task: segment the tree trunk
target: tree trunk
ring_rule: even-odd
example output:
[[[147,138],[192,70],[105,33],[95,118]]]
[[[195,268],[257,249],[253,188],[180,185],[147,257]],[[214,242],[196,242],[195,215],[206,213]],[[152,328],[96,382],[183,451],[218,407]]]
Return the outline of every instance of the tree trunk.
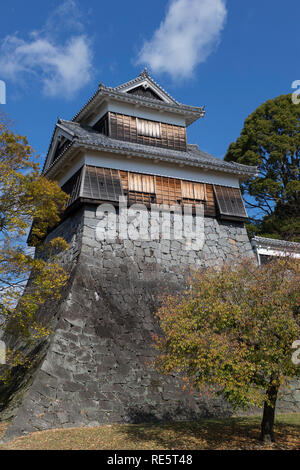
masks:
[[[261,425],[261,440],[266,443],[275,442],[274,433],[274,427],[275,409],[276,403],[279,387],[278,385],[273,383],[273,379],[271,379],[270,384],[266,392],[266,399],[264,405],[263,417]]]

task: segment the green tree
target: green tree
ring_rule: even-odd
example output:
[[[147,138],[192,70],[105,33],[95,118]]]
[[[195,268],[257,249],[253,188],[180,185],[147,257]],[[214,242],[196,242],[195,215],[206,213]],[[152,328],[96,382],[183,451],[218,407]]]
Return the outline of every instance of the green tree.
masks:
[[[155,337],[155,346],[159,352],[155,363],[159,371],[165,373],[180,373],[192,388],[199,390],[209,387],[212,393],[223,396],[237,409],[246,409],[252,406],[264,407],[261,435],[263,441],[274,441],[274,423],[275,409],[279,388],[286,383],[289,377],[300,376],[300,367],[292,362],[292,343],[300,338],[300,261],[288,258],[278,259],[258,269],[253,260],[246,260],[234,267],[226,265],[219,270],[211,269],[197,273],[191,278],[188,289],[182,294],[166,297],[157,315],[164,335]]]
[[[264,103],[246,118],[240,137],[235,142],[231,143],[225,156],[225,160],[237,162],[242,164],[255,165],[259,166],[259,176],[253,178],[242,185],[242,190],[246,198],[247,205],[253,218],[253,225],[252,229],[264,235],[274,238],[281,238],[289,240],[300,241],[300,104],[293,104],[291,94],[277,97]]]
[[[34,153],[26,138],[15,134],[8,126],[3,116],[0,116],[0,268],[0,324],[2,329],[13,328],[18,334],[27,338],[37,338],[48,334],[47,330],[37,318],[37,310],[47,299],[59,296],[60,291],[67,279],[67,274],[60,265],[55,255],[56,251],[67,248],[66,242],[60,238],[54,239],[44,247],[41,241],[49,228],[57,223],[67,200],[67,196],[60,188],[57,183],[48,180],[39,174],[38,165],[33,162]],[[34,248],[30,249],[26,246],[26,237],[34,219],[31,236],[33,244],[40,247],[41,256],[35,256]],[[11,365],[16,365],[21,359],[18,355],[11,352],[10,361]],[[23,289],[30,278],[25,290]]]

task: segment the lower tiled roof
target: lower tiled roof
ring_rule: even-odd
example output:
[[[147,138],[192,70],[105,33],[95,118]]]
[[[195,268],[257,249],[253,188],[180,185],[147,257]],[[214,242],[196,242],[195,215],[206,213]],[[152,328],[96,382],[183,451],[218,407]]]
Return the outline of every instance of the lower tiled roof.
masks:
[[[104,150],[114,152],[118,152],[122,154],[135,156],[152,159],[159,159],[163,161],[173,162],[186,165],[201,167],[233,174],[243,175],[248,177],[248,178],[257,174],[257,168],[252,166],[243,165],[232,162],[226,162],[199,149],[197,145],[187,145],[187,151],[179,151],[170,149],[139,144],[111,138],[97,131],[90,127],[87,127],[75,122],[60,120],[59,124],[72,134],[71,144],[45,172],[49,171],[49,169],[59,164],[65,152],[69,152],[72,147],[82,147],[97,150]]]
[[[254,246],[259,246],[263,248],[285,249],[289,248],[294,250],[300,253],[300,243],[277,239],[255,236],[251,241]]]

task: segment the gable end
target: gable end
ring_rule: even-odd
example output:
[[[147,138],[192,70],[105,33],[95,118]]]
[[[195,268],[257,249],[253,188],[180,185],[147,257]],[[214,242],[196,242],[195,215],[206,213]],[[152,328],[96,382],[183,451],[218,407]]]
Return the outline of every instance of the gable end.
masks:
[[[156,100],[163,101],[161,97],[151,89],[151,88],[144,85],[140,85],[142,86],[139,86],[127,91],[128,94],[139,96],[145,98],[155,99]]]

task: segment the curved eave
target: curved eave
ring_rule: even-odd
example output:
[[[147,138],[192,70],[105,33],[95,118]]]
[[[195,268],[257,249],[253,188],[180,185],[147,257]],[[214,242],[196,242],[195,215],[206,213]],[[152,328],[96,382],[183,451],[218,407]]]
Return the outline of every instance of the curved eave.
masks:
[[[257,170],[255,169],[247,170],[240,168],[235,169],[220,165],[217,165],[213,163],[206,163],[180,156],[179,151],[175,158],[173,157],[163,156],[159,154],[155,154],[155,150],[151,149],[151,153],[143,154],[138,150],[115,147],[107,145],[102,145],[102,146],[84,143],[74,140],[60,156],[43,174],[49,178],[55,179],[58,171],[67,161],[70,165],[72,159],[69,159],[73,152],[75,157],[78,151],[90,150],[99,151],[104,151],[115,154],[123,155],[127,157],[136,157],[142,159],[146,159],[176,164],[183,167],[184,166],[201,168],[205,171],[210,170],[233,175],[238,177],[240,181],[248,180],[250,178],[257,175]]]
[[[81,121],[89,115],[93,107],[99,105],[106,100],[110,99],[121,102],[128,103],[141,107],[145,107],[157,110],[162,112],[163,111],[184,116],[186,120],[186,124],[189,125],[198,119],[204,117],[205,113],[204,107],[194,107],[181,104],[176,105],[171,103],[161,102],[157,100],[153,100],[150,98],[140,97],[136,95],[132,95],[116,91],[113,89],[108,87],[100,86],[96,93],[91,98],[71,120],[75,122]]]

